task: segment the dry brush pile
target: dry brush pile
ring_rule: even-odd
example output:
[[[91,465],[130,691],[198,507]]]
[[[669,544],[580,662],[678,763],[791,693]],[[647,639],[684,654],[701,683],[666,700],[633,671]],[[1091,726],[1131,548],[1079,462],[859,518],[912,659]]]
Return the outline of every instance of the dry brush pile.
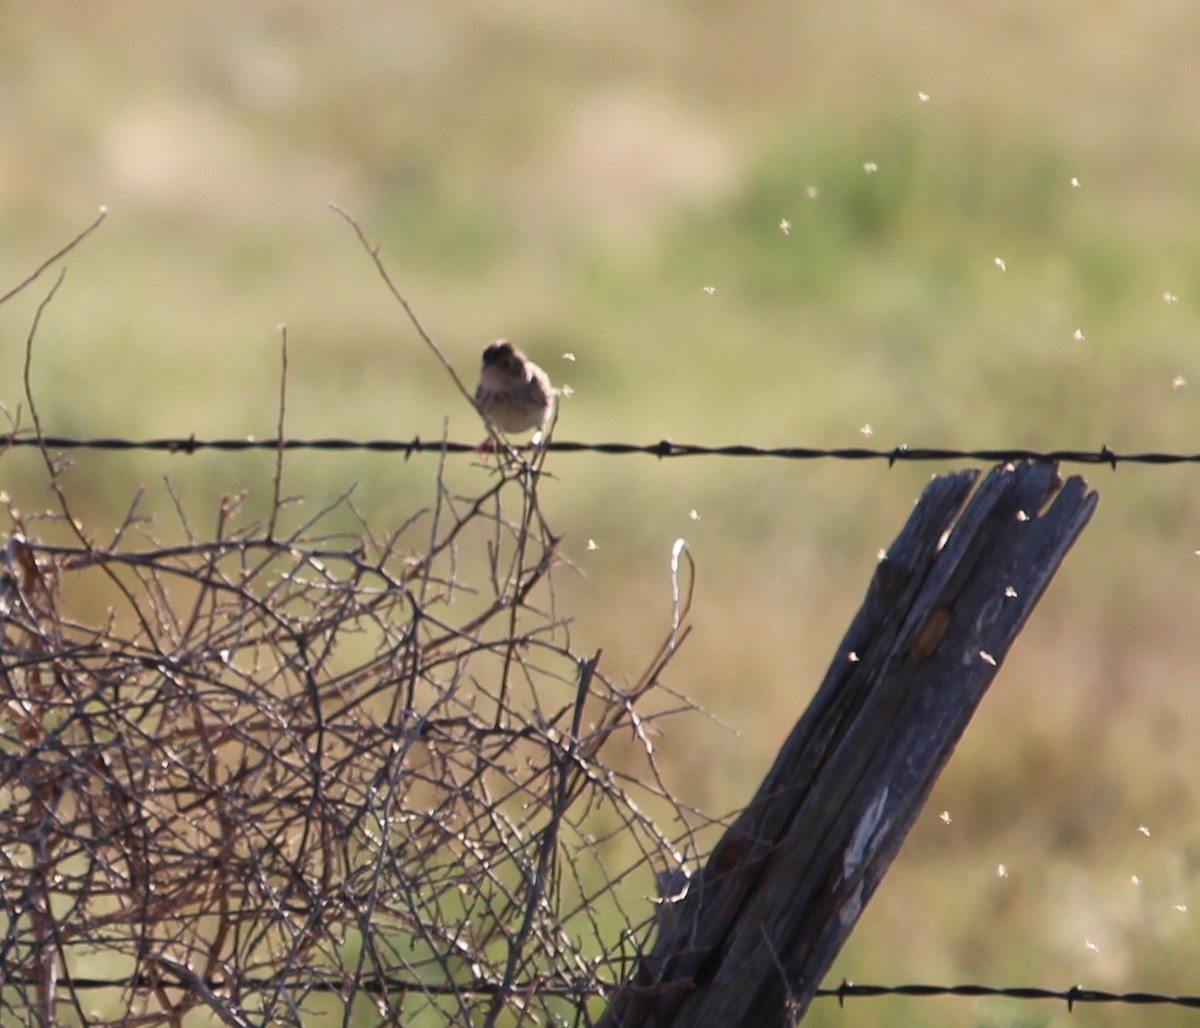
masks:
[[[653,746],[640,712],[685,631],[686,597],[680,595],[666,640],[638,682],[623,689],[605,675],[596,654],[577,654],[553,598],[557,540],[538,508],[539,465],[505,457],[476,497],[451,496],[440,482],[435,501],[394,531],[325,534],[321,526],[336,507],[284,533],[280,505],[267,523],[239,528],[236,505],[223,501],[212,536],[162,546],[132,515],[113,543],[41,544],[19,515],[4,552],[0,730],[0,972],[5,1023],[175,1024],[200,1008],[225,1024],[305,1023],[306,1011],[330,1010],[413,1023],[587,1023],[646,938],[648,903],[630,907],[628,897],[653,891],[652,873],[673,868],[690,815],[673,803],[654,766]],[[85,625],[62,612],[83,592],[113,596],[103,623]],[[617,736],[640,743],[641,768],[607,766],[604,745]],[[669,811],[665,830],[643,808]]]
[[[598,653],[575,652],[569,618],[556,608],[554,575],[571,572],[539,502],[544,452],[527,458],[505,447],[481,470],[474,495],[454,494],[439,466],[428,505],[393,527],[366,523],[346,496],[306,519],[280,492],[285,463],[279,450],[269,515],[255,521],[236,500],[221,499],[211,531],[197,531],[178,496],[171,525],[157,526],[134,508],[106,543],[74,517],[61,459],[41,446],[57,509],[34,518],[10,507],[11,530],[0,559],[0,1018],[4,1024],[586,1024],[594,1019],[652,934],[654,877],[677,875],[697,817],[674,800],[655,767],[651,720],[687,707],[659,679],[685,634],[691,570],[685,549],[673,552],[673,602],[664,601],[664,642],[638,679],[623,686],[608,676]],[[36,439],[44,439],[28,377],[36,320],[27,351],[26,396]],[[80,617],[80,596],[103,616]]]

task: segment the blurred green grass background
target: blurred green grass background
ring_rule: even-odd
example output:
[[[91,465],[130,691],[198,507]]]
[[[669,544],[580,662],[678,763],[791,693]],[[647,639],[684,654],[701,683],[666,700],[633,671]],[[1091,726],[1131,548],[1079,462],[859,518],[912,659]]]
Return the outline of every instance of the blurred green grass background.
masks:
[[[7,288],[108,204],[109,221],[69,259],[67,282],[42,321],[33,364],[34,393],[47,431],[87,436],[273,434],[281,322],[289,326],[289,434],[371,437],[477,437],[478,423],[405,321],[330,200],[357,216],[423,320],[472,382],[482,344],[508,335],[569,386],[559,438],[783,445],[915,445],[1199,449],[1200,219],[1200,10],[1182,4],[783,2],[753,4],[478,2],[341,4],[123,3],[13,8],[0,41],[0,105],[7,133],[0,165],[0,286]],[[1196,992],[1200,702],[1195,468],[1086,469],[1103,498],[1098,513],[1011,655],[913,835],[840,959],[832,980],[963,982]],[[934,467],[566,456],[552,460],[545,504],[587,578],[559,577],[578,646],[603,646],[609,673],[635,675],[667,625],[669,546],[683,535],[700,565],[696,629],[671,679],[734,730],[692,718],[660,739],[660,762],[683,799],[717,813],[746,800],[817,683],[884,547]],[[228,491],[268,501],[269,458],[79,454],[66,481],[79,515],[103,538],[141,484],[164,513],[168,474],[201,524]],[[383,526],[428,500],[434,460],[300,455],[288,462],[288,486],[317,505],[357,481],[357,503]],[[811,1024],[1131,1024],[1129,1008],[1076,1010],[1010,1001],[817,1002]],[[0,308],[0,400],[14,418],[22,405],[22,348],[44,282]],[[34,455],[7,453],[1,485],[23,512],[49,504],[44,472]],[[486,474],[463,463],[452,474],[464,489]],[[1143,1023],[1183,1025],[1184,1014],[1166,1008]]]

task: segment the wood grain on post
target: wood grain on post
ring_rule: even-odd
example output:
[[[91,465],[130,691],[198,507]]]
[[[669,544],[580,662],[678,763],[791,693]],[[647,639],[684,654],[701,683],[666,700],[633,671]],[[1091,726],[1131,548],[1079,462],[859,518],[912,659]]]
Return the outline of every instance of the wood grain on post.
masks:
[[[799,1020],[906,836],[1004,657],[1071,545],[1089,520],[1099,498],[1079,476],[1061,482],[1054,464],[1034,462],[996,467],[970,496],[979,472],[969,469],[933,478],[906,524],[879,564],[867,593],[817,693],[782,748],[759,790],[660,922],[658,939],[610,1002],[601,1028],[729,1028],[791,1025]]]

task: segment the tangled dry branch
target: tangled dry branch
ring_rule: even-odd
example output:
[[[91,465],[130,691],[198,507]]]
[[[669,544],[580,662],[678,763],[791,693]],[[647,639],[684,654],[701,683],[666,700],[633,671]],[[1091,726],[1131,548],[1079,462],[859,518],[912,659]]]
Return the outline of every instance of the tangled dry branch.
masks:
[[[0,955],[6,1023],[179,1023],[187,1011],[204,1007],[225,1024],[304,1023],[306,1010],[371,1006],[381,1018],[415,1023],[512,1023],[585,1023],[647,934],[628,904],[657,872],[678,865],[679,835],[692,820],[663,786],[640,711],[685,632],[682,606],[661,650],[633,688],[620,688],[601,671],[598,654],[577,655],[553,603],[557,542],[538,509],[538,465],[507,463],[479,496],[459,498],[439,487],[436,502],[381,539],[366,525],[353,537],[321,533],[322,521],[347,500],[283,536],[239,527],[236,505],[224,502],[212,537],[158,545],[130,520],[116,545],[42,545],[20,524],[4,550],[0,733],[0,865],[4,879]],[[103,624],[82,624],[64,612],[80,593],[112,595]],[[606,764],[604,745],[618,735],[641,741],[642,768]]]
[[[14,510],[0,577],[0,1002],[4,1024],[152,1025],[356,1023],[453,1024],[590,1023],[648,940],[655,876],[678,868],[699,817],[674,799],[656,768],[649,721],[686,706],[660,680],[685,634],[691,568],[675,566],[673,611],[664,611],[665,639],[637,682],[623,688],[605,673],[598,653],[577,653],[553,588],[563,561],[539,500],[543,461],[501,452],[474,495],[455,494],[438,471],[429,505],[384,531],[360,516],[347,495],[304,520],[280,493],[281,452],[269,517],[252,519],[237,500],[222,499],[211,531],[199,533],[176,497],[177,524],[156,527],[133,509],[110,543],[99,543],[74,516],[57,459],[43,451],[58,504],[56,534]],[[26,374],[29,411],[42,435]]]

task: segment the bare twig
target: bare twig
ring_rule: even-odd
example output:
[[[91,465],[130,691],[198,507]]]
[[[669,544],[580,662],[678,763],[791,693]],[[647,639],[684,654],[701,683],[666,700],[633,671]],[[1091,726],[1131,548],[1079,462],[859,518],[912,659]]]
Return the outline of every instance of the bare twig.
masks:
[[[393,280],[380,256],[380,247],[369,240],[356,218],[337,203],[329,203],[330,208],[347,222],[372,260],[377,270],[394,299],[399,303],[420,337],[443,365],[462,394],[475,409],[483,416],[475,402],[473,393],[462,381],[448,357],[434,338],[426,329],[414,310]]]
[[[101,205],[98,215],[93,222],[75,236],[63,247],[43,261],[19,283],[0,296],[0,305],[16,295],[33,282],[46,270],[65,256],[98,228],[108,215],[108,208]]]
[[[274,538],[277,519],[282,504],[282,486],[285,445],[285,431],[288,363],[287,325],[282,323],[279,327],[280,337],[280,378],[276,437],[278,441],[273,482],[273,496],[267,531],[268,538]]]
[[[389,292],[400,305],[416,331],[450,375],[455,385],[482,420],[487,431],[491,447],[517,463],[523,460],[519,452],[505,436],[497,432],[491,421],[486,417],[476,401],[474,392],[465,385],[445,352],[425,326],[392,278],[380,255],[380,246],[371,242],[355,217],[338,204],[330,202],[329,207],[347,222],[370,257]],[[556,417],[556,406],[551,417]]]

